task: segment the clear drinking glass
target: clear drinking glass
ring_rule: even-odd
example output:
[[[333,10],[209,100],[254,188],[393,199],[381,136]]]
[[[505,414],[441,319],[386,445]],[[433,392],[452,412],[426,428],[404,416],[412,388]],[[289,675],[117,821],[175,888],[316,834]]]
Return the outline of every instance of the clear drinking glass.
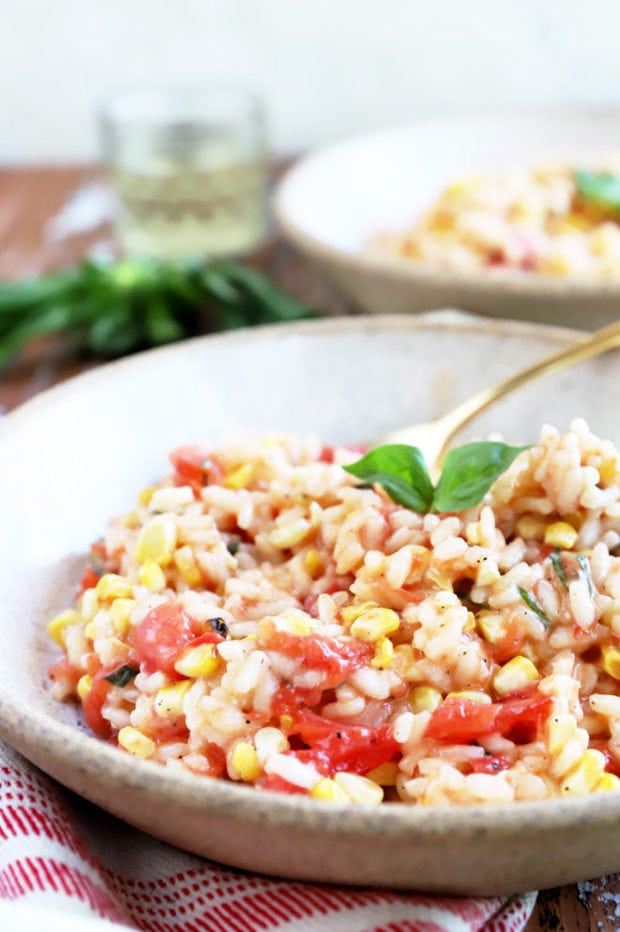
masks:
[[[154,90],[122,94],[110,100],[100,114],[103,160],[118,201],[117,236],[126,255],[152,255],[163,258],[186,256],[224,257],[243,254],[256,247],[265,234],[267,191],[267,141],[264,111],[259,100],[249,92],[232,88]]]

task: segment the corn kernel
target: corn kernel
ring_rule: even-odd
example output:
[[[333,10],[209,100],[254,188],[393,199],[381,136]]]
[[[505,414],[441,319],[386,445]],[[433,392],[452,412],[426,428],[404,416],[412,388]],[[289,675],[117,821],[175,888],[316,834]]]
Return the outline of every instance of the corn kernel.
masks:
[[[365,775],[367,778],[382,786],[394,786],[399,772],[398,765],[394,762],[387,762],[376,767]]]
[[[603,668],[607,674],[616,680],[620,680],[620,649],[610,645],[602,646],[602,662]]]
[[[154,562],[147,562],[140,567],[138,571],[138,577],[140,582],[145,586],[155,592],[161,592],[166,586],[166,577],[164,572],[158,564]]]
[[[76,687],[77,693],[80,699],[83,700],[90,691],[92,687],[93,683],[93,677],[85,673],[79,680]]]
[[[367,611],[379,607],[378,603],[369,601],[356,605],[350,605],[340,611],[342,620],[345,624],[350,624]]]
[[[268,539],[271,545],[278,549],[284,550],[292,547],[304,540],[310,533],[312,529],[312,524],[306,519],[300,518],[285,525],[276,528],[270,532]]]
[[[84,629],[84,633],[87,639],[94,641],[97,636],[96,627],[93,620],[86,624]]]
[[[255,467],[254,463],[247,463],[240,466],[228,474],[224,482],[224,486],[229,489],[236,490],[246,489],[254,475]]]
[[[463,627],[463,632],[470,632],[476,630],[476,618],[473,612],[468,611],[467,616],[467,620]]]
[[[184,698],[192,684],[191,680],[185,680],[159,689],[156,695],[154,703],[155,712],[161,717],[169,717],[182,715],[184,710],[183,706]]]
[[[256,750],[249,742],[243,741],[239,741],[234,747],[231,756],[231,764],[241,780],[248,782],[256,780],[263,772]]]
[[[288,740],[281,730],[273,727],[268,726],[258,730],[254,736],[254,743],[260,764],[264,766],[267,760],[272,754],[279,753],[283,753],[290,748]]]
[[[409,699],[412,710],[415,714],[425,711],[432,711],[437,708],[442,700],[442,693],[438,690],[429,686],[420,686],[412,689],[409,694]]]
[[[392,643],[388,638],[380,637],[375,643],[375,652],[374,657],[370,660],[370,665],[376,668],[382,669],[389,666],[392,662],[394,651],[394,647]]]
[[[177,529],[175,521],[171,518],[155,517],[142,527],[136,546],[136,555],[139,561],[146,563],[152,562],[162,566],[169,564],[172,559],[177,540]]]
[[[595,792],[604,792],[618,790],[620,789],[620,778],[613,774],[605,772],[598,782],[595,787]]]
[[[400,619],[397,613],[391,609],[381,608],[371,608],[359,616],[351,625],[350,632],[353,636],[366,641],[375,641],[397,631],[400,626]]]
[[[81,613],[86,621],[91,621],[99,609],[99,603],[97,594],[94,588],[91,588],[84,591],[79,601]]]
[[[200,677],[209,675],[219,666],[219,657],[214,644],[204,644],[193,648],[189,648],[183,655],[174,665],[175,670],[182,675],[188,677]]]
[[[560,754],[564,747],[575,738],[576,730],[576,725],[574,719],[569,715],[556,715],[548,721],[547,730],[547,746],[550,754],[554,756]]]
[[[444,591],[453,591],[453,581],[449,574],[439,567],[431,565],[426,575],[426,579]]]
[[[132,611],[136,604],[135,599],[123,598],[118,598],[110,605],[109,612],[110,618],[114,629],[117,634],[122,635],[126,634],[130,626],[130,616]]]
[[[133,726],[125,726],[118,732],[118,743],[133,756],[144,759],[153,756],[156,750],[156,743]]]
[[[614,617],[620,616],[620,601],[613,601],[605,608],[599,622],[608,627],[613,628],[614,626]]]
[[[373,781],[362,776],[346,772],[337,772],[333,778],[338,787],[346,793],[350,801],[357,804],[368,805],[376,805],[381,803],[384,795],[382,787]]]
[[[294,612],[284,612],[275,618],[276,630],[292,634],[303,636],[311,634],[313,630],[312,625],[308,618]]]
[[[503,622],[500,615],[487,610],[483,610],[477,614],[477,625],[484,639],[491,644],[496,644],[504,638],[505,632]]]
[[[520,655],[513,658],[501,667],[495,674],[493,681],[493,687],[500,696],[505,696],[519,691],[536,682],[540,679],[540,675],[535,665],[526,657]]]
[[[601,752],[593,749],[587,749],[577,764],[568,774],[562,784],[561,790],[563,795],[583,795],[593,791],[605,773],[605,757]]]
[[[174,563],[179,571],[184,581],[190,586],[197,586],[201,584],[202,580],[202,575],[195,561],[193,552],[190,546],[186,545],[174,551]]]
[[[351,800],[347,793],[333,780],[329,778],[321,778],[310,791],[310,795],[315,798],[333,802],[349,803]]]
[[[97,583],[95,590],[99,600],[106,600],[120,598],[130,598],[133,594],[133,588],[129,580],[119,575],[110,573],[102,576]]]
[[[312,579],[317,579],[323,574],[325,567],[324,560],[317,550],[312,549],[307,552],[304,561],[305,568]]]
[[[149,504],[153,494],[156,490],[157,486],[150,486],[144,488],[139,492],[138,497],[139,504],[145,507]]]
[[[571,550],[577,541],[578,537],[578,533],[572,525],[564,521],[551,523],[546,529],[544,539],[546,544],[565,550]]]
[[[516,527],[517,534],[525,541],[534,540],[543,540],[547,526],[545,522],[533,516],[525,515],[518,520]]]
[[[140,527],[141,521],[139,513],[137,509],[133,509],[125,514],[123,523],[126,528],[134,529]]]
[[[82,615],[77,611],[69,609],[62,612],[55,616],[47,625],[47,630],[50,636],[59,646],[64,646],[64,641],[62,633],[67,626],[73,625],[83,620]]]
[[[474,690],[464,690],[460,691],[455,691],[447,694],[447,698],[462,698],[480,704],[492,704],[492,699],[488,694]]]

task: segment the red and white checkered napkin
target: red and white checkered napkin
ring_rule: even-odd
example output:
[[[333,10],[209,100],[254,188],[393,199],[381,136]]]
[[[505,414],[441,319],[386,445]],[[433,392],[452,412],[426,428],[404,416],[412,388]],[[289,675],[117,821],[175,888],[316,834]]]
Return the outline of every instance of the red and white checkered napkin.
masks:
[[[59,912],[83,917],[100,917],[128,927],[166,932],[212,932],[257,932],[271,929],[280,932],[364,932],[440,932],[444,930],[504,932],[517,932],[524,927],[533,908],[535,893],[508,900],[499,897],[468,899],[423,896],[371,889],[340,888],[269,879],[229,869],[184,853],[129,827],[54,783],[0,741],[0,898]]]

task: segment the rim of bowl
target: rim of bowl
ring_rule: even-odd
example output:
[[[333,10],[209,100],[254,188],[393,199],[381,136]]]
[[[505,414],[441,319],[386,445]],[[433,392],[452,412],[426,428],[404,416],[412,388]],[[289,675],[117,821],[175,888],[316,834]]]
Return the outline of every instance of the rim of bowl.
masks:
[[[620,110],[613,108],[597,108],[593,110],[570,108],[554,111],[543,109],[516,110],[507,116],[498,112],[462,114],[451,117],[427,117],[413,123],[399,125],[344,139],[317,149],[303,156],[288,169],[276,187],[272,199],[274,215],[285,236],[302,251],[321,261],[357,272],[371,272],[404,282],[461,287],[465,290],[482,290],[493,292],[500,288],[528,297],[556,296],[570,289],[572,296],[592,297],[597,296],[620,297],[620,279],[593,279],[576,276],[555,276],[543,273],[529,273],[514,269],[464,270],[435,267],[421,260],[377,255],[370,251],[347,249],[333,245],[307,231],[290,210],[290,200],[301,175],[310,175],[325,158],[385,139],[407,135],[419,128],[431,125],[466,124],[471,121],[547,120],[551,118],[571,118],[594,121],[604,117],[617,117],[620,125]]]
[[[336,833],[395,836],[412,833],[431,836],[498,834],[508,836],[533,824],[544,825],[548,830],[592,821],[607,823],[620,817],[620,794],[611,793],[571,798],[501,804],[484,804],[460,807],[418,807],[400,801],[377,807],[357,807],[277,793],[262,793],[243,785],[170,770],[162,765],[129,757],[78,727],[57,720],[50,714],[27,705],[0,686],[0,723],[3,738],[19,747],[35,744],[39,752],[58,762],[71,760],[82,776],[97,778],[133,789],[140,789],[170,803],[181,800],[184,805],[199,806],[205,811],[228,809],[250,822],[314,828]],[[485,319],[458,312],[460,316],[448,319],[443,310],[415,316],[389,315],[382,317],[337,317],[245,328],[234,332],[202,336],[113,361],[68,379],[23,404],[0,420],[0,439],[26,418],[76,390],[83,391],[90,383],[107,380],[117,369],[142,365],[142,361],[182,352],[188,344],[227,344],[259,338],[270,339],[285,333],[336,334],[361,331],[430,329],[501,333],[507,335],[540,337],[553,342],[573,342],[583,333],[578,330],[528,322]]]

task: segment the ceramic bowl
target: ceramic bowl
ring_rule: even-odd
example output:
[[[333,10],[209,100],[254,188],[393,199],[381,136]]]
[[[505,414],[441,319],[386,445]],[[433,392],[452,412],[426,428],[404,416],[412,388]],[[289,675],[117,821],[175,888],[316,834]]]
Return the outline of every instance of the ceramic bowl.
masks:
[[[447,184],[468,174],[517,168],[550,159],[586,162],[618,149],[620,134],[620,112],[578,112],[454,118],[428,121],[346,141],[309,155],[297,164],[281,183],[274,201],[278,221],[289,240],[364,310],[374,313],[404,313],[454,306],[496,317],[530,320],[593,329],[617,318],[620,306],[620,280],[592,281],[499,269],[462,272],[434,268],[423,262],[372,255],[364,247],[375,235],[406,230]]]
[[[52,777],[128,822],[182,848],[237,867],[289,878],[468,894],[498,894],[562,884],[620,870],[620,794],[506,806],[429,809],[398,804],[364,808],[258,791],[231,783],[170,771],[162,766],[133,758],[86,732],[73,707],[50,700],[45,669],[59,653],[45,633],[45,622],[71,599],[90,541],[99,536],[109,516],[130,507],[138,490],[166,472],[169,448],[195,439],[218,445],[234,428],[320,432],[328,441],[369,439],[395,427],[437,415],[479,388],[577,338],[571,331],[526,324],[488,321],[446,313],[413,317],[364,317],[297,323],[198,339],[101,367],[45,393],[0,421],[2,511],[0,613],[0,735]],[[532,386],[489,412],[464,436],[500,431],[514,441],[533,441],[545,420],[565,428],[574,415],[584,415],[601,435],[620,441],[618,356],[614,353]]]

